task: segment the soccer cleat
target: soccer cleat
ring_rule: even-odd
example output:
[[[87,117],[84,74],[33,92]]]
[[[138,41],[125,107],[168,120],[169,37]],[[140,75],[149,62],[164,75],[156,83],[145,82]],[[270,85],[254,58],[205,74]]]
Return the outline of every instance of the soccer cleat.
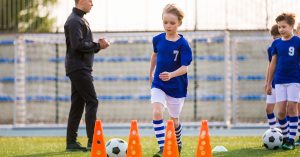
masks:
[[[300,138],[295,142],[295,146],[300,146]]]
[[[294,142],[288,141],[286,143],[282,145],[282,148],[285,150],[294,150],[295,149],[295,145]]]
[[[284,137],[283,139],[282,146],[288,142],[289,138],[288,137]]]
[[[180,145],[178,145],[178,147],[179,155],[181,152],[182,146]]]
[[[87,151],[87,150],[84,146],[83,148],[79,142],[74,142],[72,143],[67,143],[66,150],[67,151]]]
[[[152,156],[154,157],[162,157],[163,152],[163,148],[161,149],[157,152],[157,153]]]

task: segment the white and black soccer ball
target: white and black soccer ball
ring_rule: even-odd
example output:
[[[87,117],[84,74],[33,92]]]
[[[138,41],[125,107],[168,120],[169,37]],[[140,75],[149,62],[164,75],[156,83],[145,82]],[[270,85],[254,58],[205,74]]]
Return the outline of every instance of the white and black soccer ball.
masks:
[[[282,134],[282,130],[279,128],[273,128],[273,130],[277,131]]]
[[[127,144],[128,146],[127,142],[121,139],[117,138],[113,138],[109,140],[106,144],[106,149],[107,157],[126,157],[127,149]]]
[[[262,140],[263,138],[263,143],[264,147],[266,147],[268,149],[277,149],[281,147],[283,139],[282,132],[281,134],[280,130],[274,129],[268,129],[263,135]]]

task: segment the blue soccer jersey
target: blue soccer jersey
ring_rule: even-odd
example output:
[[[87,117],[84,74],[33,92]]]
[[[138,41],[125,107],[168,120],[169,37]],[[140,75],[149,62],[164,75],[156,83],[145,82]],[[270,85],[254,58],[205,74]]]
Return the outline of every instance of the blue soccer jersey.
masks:
[[[272,53],[273,49],[272,45],[268,48],[267,53],[268,51],[268,59],[270,63],[272,58]],[[272,88],[275,88],[275,83],[273,78],[272,83]]]
[[[168,81],[163,81],[159,78],[159,74],[163,72],[172,72],[176,70],[182,66],[187,66],[191,64],[192,58],[192,51],[186,39],[181,35],[177,41],[170,41],[166,39],[166,32],[158,35],[153,38],[153,47],[154,51],[157,55],[156,67],[152,84],[152,88],[158,88],[164,91],[168,95],[175,98],[179,98],[186,97],[187,93],[187,89],[188,83],[187,74],[179,76],[173,78]]]
[[[300,83],[300,67],[299,63],[300,49],[300,38],[296,36],[294,36],[289,40],[276,39],[272,44],[273,50],[272,55],[277,55],[277,63],[274,78],[275,84],[296,83]]]

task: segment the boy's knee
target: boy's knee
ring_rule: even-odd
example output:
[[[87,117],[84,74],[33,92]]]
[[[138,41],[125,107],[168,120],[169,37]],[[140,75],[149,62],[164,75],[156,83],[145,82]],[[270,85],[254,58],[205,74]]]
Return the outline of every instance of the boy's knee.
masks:
[[[284,119],[286,116],[286,112],[284,111],[279,111],[278,114],[278,118],[280,119]]]
[[[270,107],[266,107],[266,113],[269,114],[273,113],[274,111],[274,109]]]
[[[154,119],[155,118],[161,119],[163,116],[163,110],[159,109],[154,109],[153,112]]]

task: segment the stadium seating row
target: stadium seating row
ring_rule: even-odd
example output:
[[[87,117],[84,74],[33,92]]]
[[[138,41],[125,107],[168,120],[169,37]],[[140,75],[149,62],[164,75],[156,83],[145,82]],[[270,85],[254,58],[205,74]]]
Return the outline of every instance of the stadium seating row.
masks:
[[[113,101],[111,100],[118,101],[138,100],[144,101],[145,100],[150,100],[150,95],[141,95],[137,96],[129,95],[120,95],[116,96],[110,95],[105,95],[103,96],[98,96],[98,99],[102,101]],[[57,100],[61,102],[65,102],[70,101],[70,97],[68,96],[58,96],[57,99],[53,96],[49,96],[44,95],[40,96],[28,96],[26,100],[29,102],[34,101],[52,102]],[[247,95],[241,96],[237,99],[239,100],[248,101],[260,101],[265,99],[265,95],[255,94],[251,95]],[[224,99],[224,95],[206,95],[204,96],[199,96],[198,99],[200,101],[223,101]],[[0,96],[0,102],[13,102],[14,100],[14,98],[10,96]],[[188,96],[187,99],[188,100],[192,100],[192,96]]]

